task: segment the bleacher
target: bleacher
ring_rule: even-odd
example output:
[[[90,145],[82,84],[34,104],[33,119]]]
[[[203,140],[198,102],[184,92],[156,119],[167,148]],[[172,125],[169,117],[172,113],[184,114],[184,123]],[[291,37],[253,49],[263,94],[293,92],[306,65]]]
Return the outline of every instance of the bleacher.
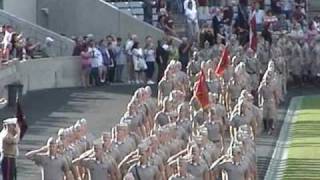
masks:
[[[116,7],[120,10],[130,15],[131,15],[136,18],[143,21],[144,18],[143,3],[142,1],[127,1],[125,2],[108,2],[110,3],[114,6]],[[158,17],[156,12],[156,8],[153,8],[153,24],[155,25],[157,21]]]

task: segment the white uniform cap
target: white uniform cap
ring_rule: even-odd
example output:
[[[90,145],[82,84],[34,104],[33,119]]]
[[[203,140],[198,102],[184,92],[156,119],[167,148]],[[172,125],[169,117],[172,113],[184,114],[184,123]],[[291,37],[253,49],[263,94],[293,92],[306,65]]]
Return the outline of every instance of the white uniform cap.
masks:
[[[87,123],[86,119],[82,118],[81,120],[80,118],[80,122],[83,126],[83,124],[87,124]]]
[[[7,118],[9,119],[5,119],[3,122],[3,124],[7,125],[12,124],[16,124],[17,122],[17,118]]]
[[[50,37],[46,37],[45,41],[48,42],[54,42],[54,39]]]

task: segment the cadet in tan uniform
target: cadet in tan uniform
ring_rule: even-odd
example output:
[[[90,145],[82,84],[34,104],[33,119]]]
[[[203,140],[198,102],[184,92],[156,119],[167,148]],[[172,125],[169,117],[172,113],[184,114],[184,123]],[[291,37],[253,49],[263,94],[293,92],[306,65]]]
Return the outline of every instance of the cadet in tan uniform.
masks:
[[[153,165],[152,166],[148,160],[150,156],[150,147],[146,144],[143,143],[138,146],[139,154],[138,162],[129,168],[128,174],[130,174],[137,180],[159,180],[161,179],[161,175],[157,167]]]
[[[56,140],[52,137],[48,139],[47,146],[45,146],[39,149],[32,151],[28,152],[26,155],[27,158],[33,161],[42,168],[42,180],[64,180],[65,175],[67,176],[69,169],[67,161],[61,155],[57,154],[57,147]]]
[[[238,81],[238,80],[235,75],[230,81],[227,88],[227,111],[232,111],[237,102],[237,100],[240,95],[242,88]]]
[[[252,49],[248,49],[247,56],[245,59],[246,68],[246,72],[250,75],[250,80],[251,88],[253,89],[249,89],[254,92],[250,92],[254,94],[256,93],[253,91],[257,90],[259,85],[260,77],[260,65],[258,60],[255,55],[254,51]]]
[[[171,176],[170,176],[169,180],[195,180],[195,178],[191,174],[187,172],[187,160],[185,158],[181,157],[179,157],[176,162],[177,162],[177,173],[176,173]]]
[[[0,136],[1,136],[0,140],[2,141],[1,144],[2,147],[0,147],[2,159],[1,163],[2,173],[2,179],[5,180],[16,180],[17,178],[16,159],[18,151],[18,144],[20,140],[20,129],[18,124],[17,126],[17,119],[15,118],[11,118],[3,121],[3,129]]]
[[[211,47],[210,49],[210,45],[208,41],[205,41],[204,44],[204,48],[202,49],[198,52],[198,56],[200,61],[206,61],[213,58],[213,51]]]
[[[165,97],[163,101],[165,101],[161,104],[163,104],[162,109],[162,110],[158,112],[155,116],[154,120],[155,124],[155,127],[161,127],[165,125],[170,123],[169,109],[171,108],[170,106],[170,102],[168,97]]]
[[[164,102],[163,101],[163,99],[168,96],[169,96],[170,92],[174,89],[174,82],[172,76],[172,75],[169,70],[166,70],[164,74],[164,76],[161,80],[158,85],[158,103]],[[161,104],[159,104],[160,107]]]
[[[188,141],[189,137],[192,133],[192,127],[191,114],[190,110],[191,108],[189,104],[185,103],[181,104],[180,104],[178,108],[178,118],[176,122],[177,130],[177,137],[184,140],[184,141]]]
[[[271,81],[271,72],[267,71],[266,74],[265,78],[261,83],[259,88],[258,91],[259,99],[258,97],[260,107],[263,107],[263,115],[264,129],[271,135],[274,128],[274,120],[276,120],[276,112],[277,114],[276,107],[277,103],[278,105],[277,98],[278,100],[276,90],[274,86]]]
[[[73,161],[74,165],[79,163],[80,165],[89,169],[91,178],[93,180],[108,180],[108,179],[112,180],[116,180],[120,179],[120,174],[117,168],[117,166],[114,160],[108,156],[105,155],[103,151],[102,145],[100,142],[96,142],[94,145],[93,149],[94,153],[94,157],[89,157],[86,153],[82,155],[78,158],[74,160]]]
[[[190,150],[191,160],[192,161],[187,164],[187,172],[194,176],[194,179],[197,180],[209,180],[209,175],[208,168],[206,164],[202,158],[201,159],[200,153],[200,149],[195,145],[193,145]]]
[[[109,132],[103,132],[101,138],[102,142],[103,152],[107,155],[111,157],[115,160],[116,163],[120,163],[121,159],[122,160],[121,158],[119,149],[117,148],[113,145],[112,144],[112,134]]]
[[[213,179],[215,180],[218,178],[214,178],[220,175],[222,170],[223,170],[226,172],[228,180],[247,180],[249,176],[248,173],[248,172],[243,163],[241,160],[241,150],[237,147],[236,147],[232,149],[232,156],[230,159],[229,155],[224,155],[212,164],[211,168],[210,169],[214,172],[215,176]]]
[[[137,146],[135,140],[131,137],[128,134],[128,125],[124,123],[121,123],[116,125],[116,131],[115,138],[113,141],[113,146],[119,150],[121,159],[122,159],[131,152],[135,150]]]
[[[224,134],[225,130],[222,122],[216,118],[216,112],[214,109],[210,109],[209,112],[209,118],[208,120],[204,122],[203,126],[207,129],[208,133],[208,138],[211,142],[215,144],[215,145],[220,151],[220,153],[224,151]]]

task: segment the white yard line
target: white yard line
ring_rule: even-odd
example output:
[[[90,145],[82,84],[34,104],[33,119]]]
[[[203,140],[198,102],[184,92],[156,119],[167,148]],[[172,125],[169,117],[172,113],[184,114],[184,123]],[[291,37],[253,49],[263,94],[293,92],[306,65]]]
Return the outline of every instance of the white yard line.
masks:
[[[278,140],[277,141],[272,157],[270,161],[268,169],[265,176],[264,180],[278,180],[282,179],[283,173],[285,169],[286,165],[286,161],[288,156],[288,148],[290,144],[290,140],[292,133],[292,126],[296,120],[296,116],[299,111],[297,111],[301,105],[302,100],[304,96],[298,96],[300,97],[296,97],[292,98],[285,117],[283,123]]]

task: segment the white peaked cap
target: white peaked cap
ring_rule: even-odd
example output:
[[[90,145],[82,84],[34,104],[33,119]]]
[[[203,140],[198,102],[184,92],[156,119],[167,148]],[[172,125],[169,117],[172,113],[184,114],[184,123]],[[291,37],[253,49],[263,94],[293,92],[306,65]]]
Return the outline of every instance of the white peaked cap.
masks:
[[[3,124],[7,124],[5,125],[12,124],[16,124],[17,122],[17,118],[9,118],[4,120],[3,119]]]

